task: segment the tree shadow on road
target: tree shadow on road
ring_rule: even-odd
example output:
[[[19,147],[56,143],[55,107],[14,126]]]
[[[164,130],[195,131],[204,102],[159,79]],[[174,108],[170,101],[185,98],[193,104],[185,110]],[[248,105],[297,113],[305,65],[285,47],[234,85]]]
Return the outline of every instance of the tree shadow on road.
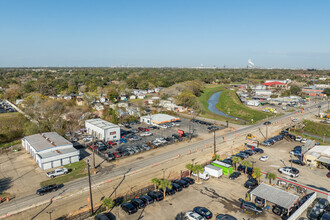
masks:
[[[4,178],[0,179],[0,193],[3,193],[4,192],[11,187],[12,179],[13,178],[8,177],[6,178]]]

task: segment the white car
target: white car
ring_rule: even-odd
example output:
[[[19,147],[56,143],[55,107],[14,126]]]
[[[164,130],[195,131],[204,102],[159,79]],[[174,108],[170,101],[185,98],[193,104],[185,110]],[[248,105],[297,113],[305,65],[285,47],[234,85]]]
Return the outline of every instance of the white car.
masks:
[[[267,161],[269,158],[269,156],[265,155],[263,156],[262,156],[258,159],[261,161]]]
[[[188,211],[185,215],[189,220],[204,220],[204,218],[200,215],[197,213],[192,211]]]
[[[157,138],[156,141],[159,142],[163,144],[167,142],[164,138]]]
[[[293,121],[291,122],[295,122],[299,121],[295,118],[291,120]]]
[[[279,172],[289,176],[293,178],[294,177],[298,177],[299,175],[299,170],[295,168],[291,167],[284,167],[277,170],[279,171]]]
[[[154,134],[150,132],[144,132],[140,134],[141,137],[146,136],[150,136]]]
[[[296,141],[300,142],[302,139],[302,137],[301,136],[297,136],[295,140]]]
[[[301,138],[303,139],[299,142],[304,143],[308,142],[307,141],[307,139],[305,138]]]

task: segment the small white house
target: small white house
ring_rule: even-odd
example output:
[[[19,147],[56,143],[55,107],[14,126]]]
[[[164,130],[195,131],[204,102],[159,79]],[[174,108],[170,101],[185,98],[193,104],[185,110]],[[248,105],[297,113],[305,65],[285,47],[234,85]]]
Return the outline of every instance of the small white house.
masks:
[[[128,98],[132,99],[136,99],[136,96],[134,95],[132,95]]]
[[[85,126],[88,134],[92,135],[92,136],[97,138],[100,140],[108,141],[111,140],[119,140],[120,138],[120,128],[119,126],[104,120],[100,119],[91,119],[85,121]]]
[[[139,98],[137,99],[145,99],[146,97],[147,96],[143,94],[139,94],[137,97]]]

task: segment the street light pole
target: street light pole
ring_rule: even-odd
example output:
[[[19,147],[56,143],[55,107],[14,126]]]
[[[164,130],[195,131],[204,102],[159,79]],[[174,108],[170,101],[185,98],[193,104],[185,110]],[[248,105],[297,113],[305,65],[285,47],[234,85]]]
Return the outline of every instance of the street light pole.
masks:
[[[89,164],[89,160],[87,160],[88,171],[89,183],[90,198],[91,208],[91,212],[92,216],[94,214],[93,205],[92,194],[91,181],[90,168]]]
[[[52,219],[51,216],[54,211],[54,209],[50,210],[52,211],[48,211],[45,213],[49,214],[50,218],[50,220]]]

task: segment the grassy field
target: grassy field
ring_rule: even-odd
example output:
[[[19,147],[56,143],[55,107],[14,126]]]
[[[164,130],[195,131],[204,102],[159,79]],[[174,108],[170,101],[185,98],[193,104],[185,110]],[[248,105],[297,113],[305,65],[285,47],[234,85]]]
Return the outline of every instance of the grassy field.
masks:
[[[216,93],[217,92],[225,90],[223,86],[215,85],[207,85],[203,90],[202,95],[198,97],[199,102],[201,103],[203,107],[204,113],[200,115],[202,117],[212,119],[214,120],[225,121],[227,120],[227,118],[211,112],[208,108],[208,100],[212,94]],[[229,122],[232,123],[238,124],[242,122],[234,120],[233,119],[229,119]]]
[[[21,144],[21,140],[15,140],[15,141],[4,143],[0,143],[0,148],[9,147],[14,145],[18,145]]]
[[[52,179],[47,180],[40,183],[41,186],[53,184],[62,184],[85,176],[88,175],[87,170],[87,165],[85,161],[83,160],[81,160],[81,161],[70,164],[63,166],[65,167],[69,170],[69,174],[56,177]]]
[[[240,101],[235,92],[236,91],[230,90],[223,90],[220,96],[218,104],[215,106],[221,111],[226,112],[230,111],[230,115],[236,117],[243,119],[251,123],[251,119],[253,119],[253,122],[256,122],[260,120],[264,119],[268,116],[270,117],[274,115],[272,114],[259,111],[251,109],[240,102]]]
[[[304,124],[305,126],[304,131],[308,133],[317,135],[318,136],[323,137],[324,135],[324,134],[328,137],[330,137],[330,125],[318,123],[319,122],[308,121],[310,120],[304,120]]]

